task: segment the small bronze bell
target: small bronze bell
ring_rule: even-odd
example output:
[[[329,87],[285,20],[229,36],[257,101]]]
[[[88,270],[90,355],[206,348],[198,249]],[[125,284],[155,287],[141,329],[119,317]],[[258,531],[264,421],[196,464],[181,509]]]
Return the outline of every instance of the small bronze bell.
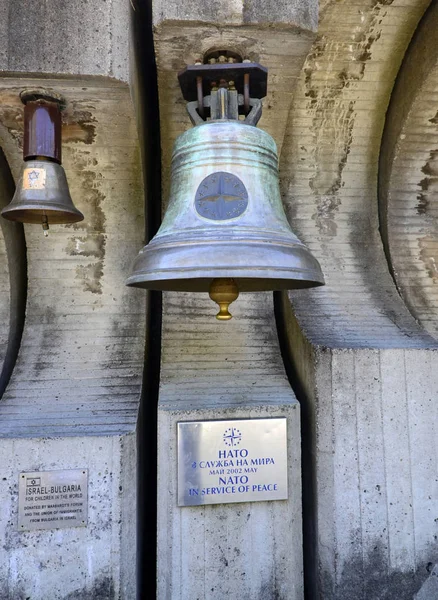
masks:
[[[71,198],[65,173],[61,163],[61,110],[64,100],[55,94],[39,90],[28,90],[19,95],[25,106],[24,110],[23,171],[12,200],[1,212],[2,216],[8,220],[26,223],[41,224],[46,235],[50,224],[71,223],[82,221],[84,217],[82,213],[76,209]]]
[[[256,126],[261,114],[261,97],[266,96],[266,69],[254,63],[197,65],[188,68],[179,75],[185,99],[189,100],[188,112],[195,127],[178,136],[173,150],[170,200],[161,227],[150,243],[141,250],[134,263],[133,271],[126,285],[159,290],[206,292],[221,306],[217,319],[229,320],[228,304],[237,298],[239,292],[293,289],[324,285],[324,279],[318,262],[293,233],[286,218],[281,201],[278,178],[278,160],[275,143],[271,136]],[[253,78],[256,98],[249,96],[249,73]],[[239,113],[247,114],[245,120],[239,120]],[[211,120],[206,122],[202,117],[208,114]],[[203,94],[210,85],[210,95]],[[190,82],[194,83],[195,91],[191,91]]]

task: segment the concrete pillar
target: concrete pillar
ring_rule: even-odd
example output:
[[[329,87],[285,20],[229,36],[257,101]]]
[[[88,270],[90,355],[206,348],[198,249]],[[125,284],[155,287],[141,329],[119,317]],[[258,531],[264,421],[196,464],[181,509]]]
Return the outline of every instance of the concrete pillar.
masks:
[[[134,599],[136,593],[135,570],[135,555],[136,521],[132,517],[135,510],[136,498],[135,472],[136,466],[136,434],[122,436],[106,435],[63,437],[52,439],[45,437],[6,438],[0,440],[0,469],[2,517],[0,528],[2,543],[0,547],[0,597],[5,600],[31,597],[37,600],[73,598],[113,598]],[[19,531],[17,527],[18,499],[18,480],[20,472],[68,470],[88,468],[88,527],[26,531]]]
[[[131,264],[144,238],[143,189],[138,138],[128,82],[129,1],[63,2],[52,1],[30,4],[4,1],[0,9],[0,143],[16,181],[22,165],[22,106],[18,93],[24,88],[46,87],[63,95],[68,103],[63,116],[63,161],[74,203],[86,215],[83,222],[70,226],[52,225],[47,240],[38,226],[24,226],[27,275],[20,290],[22,303],[27,296],[23,335],[11,378],[0,402],[0,540],[0,598],[5,599],[59,600],[66,598],[116,598],[133,600],[136,593],[135,551],[136,529],[136,427],[143,365],[145,334],[145,294],[125,287],[124,282]],[[88,523],[86,527],[24,531],[18,531],[18,480],[20,472],[65,470],[88,469]],[[7,355],[5,333],[9,317],[14,318],[14,310],[10,310],[13,282],[4,265],[14,266],[15,253],[3,228],[0,232],[0,251],[3,263],[0,276],[0,368]]]
[[[244,598],[277,598],[299,600],[303,597],[302,564],[300,447],[299,407],[285,375],[277,339],[273,314],[272,294],[249,294],[241,296],[233,306],[234,320],[220,324],[214,317],[216,310],[207,295],[166,293],[163,310],[162,366],[158,413],[158,599],[165,600]],[[281,150],[287,116],[293,95],[295,81],[315,32],[317,21],[317,2],[268,3],[239,1],[218,5],[193,2],[188,5],[160,0],[153,3],[154,33],[159,79],[164,202],[167,198],[171,149],[176,136],[190,126],[177,81],[177,72],[212,48],[232,49],[269,68],[268,95],[260,126],[272,134]],[[269,417],[286,416],[288,424],[289,499],[281,501],[190,507],[177,507],[177,469],[176,425],[178,421]]]
[[[234,319],[226,324],[215,320],[215,306],[206,295],[166,293],[164,305],[162,368],[159,402],[158,439],[158,596],[160,600],[206,598],[219,600],[225,597],[302,599],[303,595],[302,578],[302,540],[299,407],[284,373],[273,317],[272,294],[243,294],[233,306]],[[177,507],[177,470],[176,422],[181,421],[221,419],[264,418],[286,416],[288,425],[288,500],[189,507]]]
[[[326,287],[288,295],[294,310],[284,299],[285,332],[299,388],[303,419],[303,447],[307,446],[304,469],[311,474],[303,497],[311,499],[304,518],[308,593],[329,600],[414,597],[437,558],[436,492],[436,357],[436,279],[432,259],[435,255],[436,228],[431,217],[434,170],[430,157],[438,139],[433,99],[437,83],[436,52],[436,5],[425,0],[411,3],[361,3],[323,3],[317,37],[299,79],[284,142],[280,171],[284,201],[295,230],[319,259],[326,278]],[[380,232],[387,229],[386,254]]]

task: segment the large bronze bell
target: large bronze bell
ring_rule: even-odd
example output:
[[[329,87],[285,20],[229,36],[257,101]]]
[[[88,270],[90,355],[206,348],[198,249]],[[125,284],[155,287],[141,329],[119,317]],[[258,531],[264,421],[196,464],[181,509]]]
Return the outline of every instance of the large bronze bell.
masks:
[[[71,198],[65,173],[61,164],[61,117],[62,99],[54,94],[39,90],[27,90],[20,95],[25,106],[24,116],[23,166],[22,173],[12,200],[1,212],[2,216],[8,220],[28,223],[41,224],[46,234],[50,224],[71,223],[83,220],[83,214],[76,209]]]
[[[150,243],[141,250],[134,263],[132,275],[127,279],[127,285],[158,290],[208,292],[221,308],[217,316],[220,320],[229,320],[228,304],[236,298],[239,292],[247,292],[304,288],[323,285],[324,279],[318,262],[293,233],[286,218],[281,201],[278,178],[278,160],[275,142],[271,136],[255,126],[261,114],[261,101],[255,98],[246,98],[236,90],[239,73],[233,73],[203,101],[203,111],[210,111],[211,120],[206,122],[202,119],[198,101],[188,103],[189,114],[196,126],[177,137],[172,157],[171,184],[169,204],[160,229]],[[238,120],[239,107],[246,103],[251,110],[244,121]],[[196,66],[191,68],[198,78],[201,67],[208,70],[209,65]],[[242,63],[239,67],[249,70],[254,65]]]

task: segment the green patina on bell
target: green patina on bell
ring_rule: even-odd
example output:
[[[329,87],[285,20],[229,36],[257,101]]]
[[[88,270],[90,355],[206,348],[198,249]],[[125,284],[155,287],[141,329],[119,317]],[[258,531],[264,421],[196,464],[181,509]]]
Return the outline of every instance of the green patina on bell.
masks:
[[[239,292],[248,292],[305,288],[323,285],[324,279],[318,262],[303,243],[293,233],[286,218],[280,196],[276,144],[271,136],[255,126],[261,114],[261,100],[250,98],[251,110],[244,122],[239,119],[239,107],[245,101],[229,84],[212,92],[204,101],[210,111],[211,121],[204,122],[194,101],[188,104],[189,113],[196,126],[179,136],[175,143],[172,159],[170,198],[165,216],[157,235],[139,252],[126,285],[158,290],[210,292],[213,280],[217,289],[217,279],[232,279]]]

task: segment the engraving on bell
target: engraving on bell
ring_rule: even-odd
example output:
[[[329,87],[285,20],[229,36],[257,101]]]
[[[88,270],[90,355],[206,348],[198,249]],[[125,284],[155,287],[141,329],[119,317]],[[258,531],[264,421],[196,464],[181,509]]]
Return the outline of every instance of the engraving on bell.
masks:
[[[195,207],[198,213],[205,218],[216,220],[226,220],[239,217],[243,214],[247,207],[248,203],[248,193],[242,181],[236,176],[231,173],[223,172],[216,172],[206,177],[200,184],[196,192]]]
[[[213,279],[233,279],[240,292],[277,290],[312,287],[324,284],[324,279],[318,262],[303,243],[294,235],[286,218],[281,201],[278,178],[278,161],[275,142],[265,131],[241,121],[223,119],[201,123],[177,137],[173,151],[170,199],[161,227],[150,243],[141,250],[134,263],[132,273],[126,285],[161,290],[208,292]],[[227,202],[241,210],[243,200],[248,204],[238,218],[227,218]],[[228,183],[218,175],[231,176]],[[243,187],[232,187],[240,181]],[[205,212],[209,206],[214,206],[214,210]]]

